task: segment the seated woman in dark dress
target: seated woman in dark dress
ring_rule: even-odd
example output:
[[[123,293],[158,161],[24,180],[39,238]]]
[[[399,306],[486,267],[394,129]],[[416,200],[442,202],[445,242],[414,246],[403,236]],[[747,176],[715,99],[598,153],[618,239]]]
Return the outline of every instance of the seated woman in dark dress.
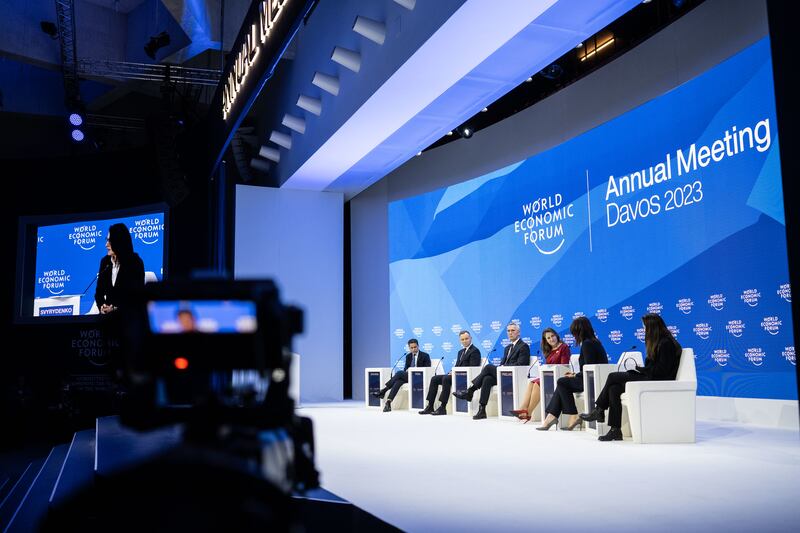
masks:
[[[581,420],[605,422],[605,410],[609,409],[608,420],[609,430],[607,434],[599,437],[600,441],[622,440],[621,423],[622,407],[620,398],[625,390],[625,384],[630,381],[663,380],[676,380],[682,348],[673,336],[660,316],[652,313],[643,316],[642,320],[645,330],[645,339],[646,355],[645,366],[624,372],[616,372],[609,374],[605,386],[596,400],[594,410],[589,413],[580,415]]]
[[[546,409],[547,415],[541,427],[536,429],[545,431],[556,424],[562,413],[573,415],[570,419],[568,426],[560,429],[567,430],[572,430],[581,422],[578,413],[573,394],[583,391],[583,382],[582,369],[585,364],[608,364],[608,358],[604,348],[598,339],[590,322],[587,317],[577,317],[570,326],[570,332],[575,338],[576,343],[580,345],[579,370],[577,374],[570,372],[558,380],[556,389]]]

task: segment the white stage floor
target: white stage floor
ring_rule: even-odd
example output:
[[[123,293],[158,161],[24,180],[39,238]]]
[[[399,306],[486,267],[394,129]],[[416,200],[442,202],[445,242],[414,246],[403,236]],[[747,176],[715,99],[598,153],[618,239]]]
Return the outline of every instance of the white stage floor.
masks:
[[[487,420],[479,421],[457,416],[433,417],[406,411],[384,413],[364,408],[362,402],[306,405],[298,412],[314,420],[318,463],[324,487],[404,531],[507,531],[511,530],[606,531],[796,531],[800,522],[800,438],[797,431],[698,421],[696,445],[637,445],[630,442],[603,443],[587,432],[536,431],[534,422]]]

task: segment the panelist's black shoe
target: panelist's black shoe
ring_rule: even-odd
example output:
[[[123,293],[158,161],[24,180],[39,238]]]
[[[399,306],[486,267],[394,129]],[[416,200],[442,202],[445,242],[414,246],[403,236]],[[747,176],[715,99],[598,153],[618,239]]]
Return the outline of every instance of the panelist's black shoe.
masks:
[[[620,428],[615,428],[613,427],[609,429],[608,434],[598,437],[598,441],[619,441],[623,440],[623,436]]]
[[[438,416],[447,415],[446,408],[447,407],[443,404],[431,414],[435,415],[433,416]]]
[[[480,405],[478,410],[476,414],[473,417],[474,420],[486,419],[487,417],[486,411],[484,406]]]
[[[391,407],[391,401],[386,401],[384,405],[383,412],[389,412],[392,410]]]
[[[595,406],[595,409],[589,413],[580,414],[579,416],[582,420],[590,422],[594,421],[602,423],[606,422],[605,421],[605,411]]]
[[[433,409],[432,404],[427,404],[427,405],[423,410],[418,412],[418,414],[422,415],[426,415],[434,413]]]
[[[472,401],[473,393],[470,389],[465,390],[467,391],[457,391],[452,394],[456,397],[456,398],[468,401]]]

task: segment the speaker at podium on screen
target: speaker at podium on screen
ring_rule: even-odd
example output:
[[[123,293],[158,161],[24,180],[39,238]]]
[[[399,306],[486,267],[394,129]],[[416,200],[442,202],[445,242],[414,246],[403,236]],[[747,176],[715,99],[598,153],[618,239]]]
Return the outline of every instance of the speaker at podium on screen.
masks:
[[[145,284],[159,281],[155,273],[156,272],[149,271],[145,272],[144,282]],[[99,314],[99,310],[97,306],[96,301],[93,301],[92,305],[86,315],[94,315]]]

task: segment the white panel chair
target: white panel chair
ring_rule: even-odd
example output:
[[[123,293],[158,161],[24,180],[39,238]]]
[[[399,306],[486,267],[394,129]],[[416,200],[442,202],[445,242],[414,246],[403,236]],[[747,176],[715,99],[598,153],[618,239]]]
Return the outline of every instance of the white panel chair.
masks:
[[[621,397],[623,408],[623,436],[626,430],[625,419],[629,422],[630,435],[635,443],[694,443],[696,439],[696,399],[697,381],[694,352],[692,348],[683,348],[679,366],[675,381],[643,381],[627,383],[625,392]]]
[[[515,409],[520,405],[524,394],[528,384],[528,373],[529,367],[521,366],[502,366],[497,368],[497,381],[498,385],[494,388],[491,398],[495,401],[495,408],[500,419],[513,420],[518,418],[514,415],[509,413],[504,415],[504,413]],[[510,377],[510,386],[508,391],[504,390],[503,375]],[[508,405],[502,406],[503,398]],[[487,404],[487,416],[489,411]]]
[[[621,354],[618,362],[614,364],[604,364],[584,365],[583,371],[584,387],[584,391],[582,401],[584,407],[579,406],[579,412],[589,412],[594,408],[595,400],[605,385],[608,375],[613,372],[622,371],[626,369],[633,369],[634,365],[643,366],[642,353],[637,351],[626,351]],[[586,424],[586,430],[595,434],[599,434],[603,435],[609,430],[606,423],[590,422]]]
[[[557,385],[557,381],[567,373],[570,369],[569,365],[557,364],[559,365],[540,365],[540,402],[538,407],[540,420],[544,421],[547,415],[546,408],[552,396]],[[559,426],[568,422],[569,415],[561,415],[559,422]]]

